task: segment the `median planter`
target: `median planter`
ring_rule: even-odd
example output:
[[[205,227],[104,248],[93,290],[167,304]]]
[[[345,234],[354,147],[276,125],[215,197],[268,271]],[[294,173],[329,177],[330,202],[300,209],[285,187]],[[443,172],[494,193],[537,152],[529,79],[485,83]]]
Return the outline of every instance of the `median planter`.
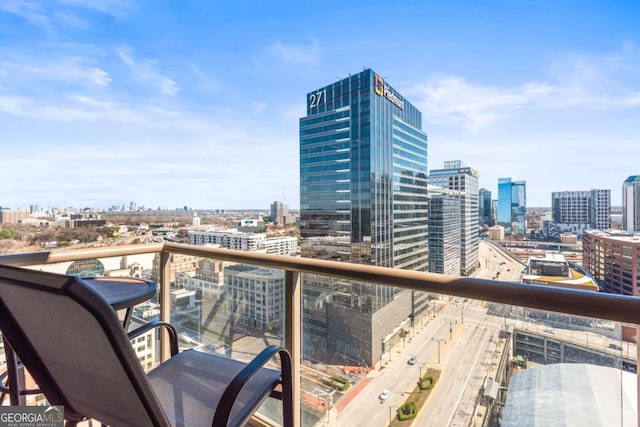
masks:
[[[422,390],[429,390],[433,388],[435,382],[433,376],[428,376],[423,378],[422,378],[419,383],[419,388]]]
[[[327,385],[336,389],[337,390],[342,391],[346,391],[350,386],[351,385],[349,381],[343,378],[339,377],[331,377],[330,379],[326,379],[326,378],[322,380],[323,384]]]
[[[440,371],[429,368],[426,373],[425,376],[418,381],[414,389],[406,399],[404,403],[400,407],[391,422],[391,427],[407,427],[411,426],[420,410],[429,398],[432,392],[433,386],[439,381]],[[428,389],[425,390],[421,389],[422,384]],[[410,405],[405,409],[404,410],[405,405]],[[415,415],[411,415],[411,413],[415,413]]]
[[[417,416],[417,407],[415,401],[410,401],[401,406],[397,412],[397,417],[399,421],[403,421],[413,419]]]

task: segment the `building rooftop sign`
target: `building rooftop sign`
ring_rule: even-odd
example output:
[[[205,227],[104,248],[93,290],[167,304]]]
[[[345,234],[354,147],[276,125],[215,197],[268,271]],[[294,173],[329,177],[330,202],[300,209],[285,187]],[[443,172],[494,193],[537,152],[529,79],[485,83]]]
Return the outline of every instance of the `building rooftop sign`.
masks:
[[[404,101],[385,83],[383,78],[376,74],[374,74],[374,89],[375,93],[379,96],[384,97],[397,107],[402,110],[404,109]]]

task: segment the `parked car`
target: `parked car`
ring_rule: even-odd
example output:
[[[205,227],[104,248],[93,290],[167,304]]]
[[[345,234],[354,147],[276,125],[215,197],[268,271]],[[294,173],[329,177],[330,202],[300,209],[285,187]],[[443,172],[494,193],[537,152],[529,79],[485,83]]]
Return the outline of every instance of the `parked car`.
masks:
[[[417,360],[417,358],[415,355],[411,357],[407,362],[409,365],[413,365],[416,364]]]
[[[382,403],[384,401],[390,396],[391,392],[389,389],[384,389],[380,395],[379,394],[379,399]]]

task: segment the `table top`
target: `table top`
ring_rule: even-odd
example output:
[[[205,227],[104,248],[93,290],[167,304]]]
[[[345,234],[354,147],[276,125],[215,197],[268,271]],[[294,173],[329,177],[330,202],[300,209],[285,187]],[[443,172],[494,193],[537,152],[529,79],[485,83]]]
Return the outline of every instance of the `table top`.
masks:
[[[86,284],[92,289],[105,298],[108,303],[116,310],[118,310],[132,307],[151,298],[156,293],[156,283],[152,281],[134,278],[122,277],[98,277],[94,278],[81,278],[82,282]]]

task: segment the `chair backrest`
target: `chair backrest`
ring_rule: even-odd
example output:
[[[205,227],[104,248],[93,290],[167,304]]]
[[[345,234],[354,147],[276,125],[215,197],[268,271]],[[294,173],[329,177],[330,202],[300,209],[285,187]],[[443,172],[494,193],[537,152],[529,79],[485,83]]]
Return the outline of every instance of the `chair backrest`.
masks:
[[[168,426],[169,422],[163,412],[115,312],[104,299],[82,283],[81,279],[50,273],[0,265],[0,329],[52,405],[64,405],[65,409],[109,425],[152,426]]]

